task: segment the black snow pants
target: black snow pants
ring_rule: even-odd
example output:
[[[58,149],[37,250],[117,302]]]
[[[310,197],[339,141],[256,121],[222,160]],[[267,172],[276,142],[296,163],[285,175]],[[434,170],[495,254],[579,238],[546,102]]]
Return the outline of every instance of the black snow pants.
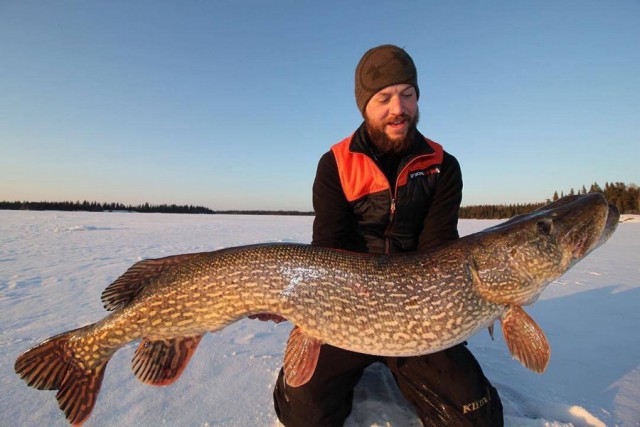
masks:
[[[422,356],[403,358],[381,357],[351,352],[327,345],[322,345],[316,370],[309,383],[297,388],[287,386],[281,369],[274,391],[274,402],[277,415],[285,427],[338,427],[343,425],[352,408],[353,391],[365,368],[375,362],[382,362],[390,369],[404,397],[413,404],[420,419],[424,426],[502,427],[503,423],[502,405],[496,390],[485,377],[477,361],[465,345],[461,344],[440,352]]]

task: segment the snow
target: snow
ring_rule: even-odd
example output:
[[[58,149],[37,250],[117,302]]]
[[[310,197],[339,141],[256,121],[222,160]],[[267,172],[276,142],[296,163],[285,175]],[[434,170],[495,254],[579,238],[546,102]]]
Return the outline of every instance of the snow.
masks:
[[[260,242],[309,242],[313,217],[307,217],[0,211],[0,426],[67,426],[52,392],[31,389],[12,371],[15,358],[23,351],[54,334],[96,321],[105,315],[99,296],[105,287],[137,260]],[[546,333],[552,349],[551,363],[543,375],[532,373],[510,357],[500,332],[496,331],[494,343],[486,332],[474,336],[468,344],[504,401],[506,426],[640,426],[640,261],[640,215],[625,215],[612,239],[547,288],[535,306],[525,308]],[[166,388],[143,385],[133,376],[129,366],[135,343],[119,351],[107,366],[103,388],[87,427],[156,425],[187,426],[277,426],[271,394],[291,325],[244,319],[215,334],[207,334],[180,380]],[[386,368],[377,364],[368,369],[356,390],[353,411],[346,426],[420,426],[412,408],[405,403]],[[461,220],[461,234],[475,232],[500,222],[485,220]]]

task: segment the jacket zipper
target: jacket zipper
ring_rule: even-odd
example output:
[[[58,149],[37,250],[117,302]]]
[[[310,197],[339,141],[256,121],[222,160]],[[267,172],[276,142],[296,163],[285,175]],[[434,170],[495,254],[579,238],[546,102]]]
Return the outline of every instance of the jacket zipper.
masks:
[[[396,178],[395,186],[392,191],[390,184],[389,189],[391,197],[389,221],[384,233],[384,241],[385,245],[384,254],[390,254],[391,246],[389,234],[392,227],[395,216],[396,208],[396,204],[398,185],[398,181],[400,177],[409,166],[416,161],[424,157],[428,157],[431,155],[421,155],[412,159],[401,169]]]
[[[391,198],[390,213],[389,218],[389,222],[385,230],[384,235],[385,246],[384,253],[389,254],[391,248],[389,234],[393,220],[394,220],[395,212],[396,209],[395,196],[390,188]]]

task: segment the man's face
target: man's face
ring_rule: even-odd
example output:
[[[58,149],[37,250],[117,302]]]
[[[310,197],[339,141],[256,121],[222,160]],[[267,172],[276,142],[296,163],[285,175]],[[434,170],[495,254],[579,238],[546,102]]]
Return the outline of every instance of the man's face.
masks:
[[[384,88],[375,94],[365,107],[365,120],[368,132],[376,146],[384,152],[400,152],[406,150],[410,141],[411,134],[415,129],[418,116],[417,96],[414,86],[406,84],[399,84]]]

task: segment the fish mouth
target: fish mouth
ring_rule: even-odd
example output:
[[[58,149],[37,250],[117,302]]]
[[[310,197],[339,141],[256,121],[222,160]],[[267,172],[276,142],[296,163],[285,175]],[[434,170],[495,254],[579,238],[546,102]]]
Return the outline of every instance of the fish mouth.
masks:
[[[617,228],[620,221],[620,213],[617,207],[612,204],[608,204],[608,210],[607,217],[604,230],[602,232],[599,239],[596,243],[592,250],[600,246],[606,242],[613,234]]]
[[[597,229],[594,218],[588,218],[583,221],[575,225],[569,231],[565,237],[571,240],[572,251],[571,253],[573,261],[583,257],[594,247],[595,243],[599,240],[601,233],[593,232],[584,233],[583,230],[587,228],[594,230]]]
[[[596,200],[584,209],[580,209],[576,216],[580,218],[572,225],[560,240],[571,248],[571,257],[573,261],[579,260],[598,247],[605,243],[614,232],[617,227],[619,220],[619,211],[614,205],[606,204],[606,200],[602,196],[601,200],[605,200],[604,202]]]

